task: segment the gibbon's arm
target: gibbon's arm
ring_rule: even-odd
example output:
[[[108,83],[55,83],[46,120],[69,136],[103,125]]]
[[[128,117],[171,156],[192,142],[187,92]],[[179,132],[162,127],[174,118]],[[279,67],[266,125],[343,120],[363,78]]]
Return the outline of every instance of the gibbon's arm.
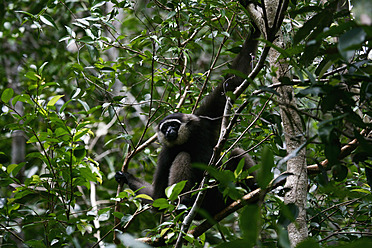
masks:
[[[115,175],[115,180],[120,184],[127,184],[131,190],[132,189],[134,191],[140,190],[137,192],[140,194],[144,194],[148,195],[152,197],[153,193],[153,186],[145,181],[141,180],[126,172],[118,171]]]
[[[230,91],[234,91],[245,79],[230,74],[225,77],[224,83],[220,83],[211,93],[202,100],[200,107],[196,109],[195,114],[199,116],[204,116],[212,118],[217,118],[222,116],[225,107],[226,99],[225,92]],[[254,24],[252,29],[254,29],[247,39],[245,41],[240,52],[231,65],[231,69],[238,71],[246,75],[248,75],[251,70],[252,66],[252,59],[256,55],[258,43],[258,39],[260,36],[260,31]]]

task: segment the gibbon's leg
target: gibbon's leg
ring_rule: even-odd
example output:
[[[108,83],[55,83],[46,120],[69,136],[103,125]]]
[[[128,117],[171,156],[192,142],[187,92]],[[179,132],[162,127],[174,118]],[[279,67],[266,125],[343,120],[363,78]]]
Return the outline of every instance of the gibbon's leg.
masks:
[[[240,160],[244,158],[244,169],[248,170],[256,164],[254,161],[246,151],[240,148],[237,148],[233,149],[229,158],[229,161],[227,162],[226,169],[233,170],[235,170]]]

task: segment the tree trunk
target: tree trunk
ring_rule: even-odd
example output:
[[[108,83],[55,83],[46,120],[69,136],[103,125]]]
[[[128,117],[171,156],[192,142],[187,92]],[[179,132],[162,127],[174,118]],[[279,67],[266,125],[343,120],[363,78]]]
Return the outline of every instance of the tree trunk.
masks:
[[[296,156],[287,161],[287,171],[294,175],[289,176],[284,187],[289,189],[284,198],[285,204],[293,203],[298,207],[299,213],[296,219],[296,223],[289,224],[287,228],[290,242],[293,247],[308,237],[308,231],[306,219],[306,212],[305,208],[307,196],[307,180],[306,159],[305,155],[306,151],[304,148],[297,152]],[[300,116],[296,111],[296,101],[292,86],[282,86],[277,89],[280,95],[279,101],[281,101],[280,112],[284,130],[287,154],[290,154],[303,145],[305,141],[304,132]],[[287,75],[288,64],[278,62],[279,53],[275,50],[272,49],[269,55],[270,66],[278,69],[276,73],[276,78],[273,78],[273,83],[279,83],[279,78]],[[278,32],[278,39],[273,43],[280,47],[284,48],[281,32]]]
[[[287,204],[293,203],[298,207],[299,213],[296,219],[296,223],[291,223],[287,228],[290,241],[293,247],[308,237],[308,231],[306,219],[306,212],[305,208],[307,196],[307,175],[305,154],[306,150],[304,148],[299,151],[295,157],[287,161],[287,171],[294,174],[288,177],[284,187],[290,189],[285,195],[284,202]],[[285,142],[288,155],[304,143],[302,125],[300,117],[296,111],[288,106],[287,104],[294,106],[296,105],[292,86],[283,86],[278,90],[285,103],[281,107],[281,116],[285,134]]]
[[[291,223],[287,228],[290,241],[293,247],[308,237],[308,231],[307,227],[305,206],[307,197],[307,176],[305,150],[304,148],[292,158],[287,161],[287,171],[293,174],[287,178],[285,187],[289,189],[285,196],[284,202],[287,204],[293,203],[299,208],[299,213],[296,219],[296,223]],[[298,148],[305,142],[304,133],[300,116],[296,111],[296,102],[292,86],[283,86],[278,89],[280,96],[277,100],[282,102],[280,110],[285,136],[285,141],[287,152],[289,155]],[[285,5],[288,4],[278,0],[264,2],[267,16],[267,27],[264,21],[264,11],[256,5],[250,4],[247,9],[250,14],[252,19],[259,28],[266,38],[275,36],[274,45],[284,48],[283,35],[280,30],[275,34],[269,33],[275,31],[282,23],[275,23],[276,17],[280,17],[283,13],[276,13],[281,9],[285,11]],[[272,48],[269,53],[268,59],[271,67],[276,69],[276,76],[272,80],[274,85],[280,83],[279,78],[285,76],[288,71],[288,65],[283,61],[278,61],[280,53]]]

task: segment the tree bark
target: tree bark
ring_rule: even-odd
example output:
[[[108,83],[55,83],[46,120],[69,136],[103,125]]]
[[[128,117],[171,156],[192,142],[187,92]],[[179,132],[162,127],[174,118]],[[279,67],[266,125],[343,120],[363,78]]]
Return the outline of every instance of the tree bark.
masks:
[[[307,196],[307,172],[305,152],[306,153],[305,147],[298,152],[296,156],[287,161],[287,171],[294,175],[289,176],[284,187],[289,189],[284,198],[284,203],[287,204],[294,203],[298,208],[299,212],[295,223],[289,224],[287,228],[290,242],[292,247],[294,247],[299,243],[308,237],[308,231],[306,219],[306,212],[305,208]],[[280,110],[281,117],[285,134],[285,141],[287,153],[290,154],[305,142],[304,132],[300,116],[296,111],[296,100],[294,94],[293,86],[282,86],[278,88],[281,103]],[[269,59],[271,67],[277,69],[275,78],[273,78],[273,83],[279,83],[279,78],[287,75],[288,65],[282,61],[278,61],[279,53],[275,50],[273,48],[269,54]],[[284,49],[283,37],[281,32],[279,32],[278,37],[274,44]]]
[[[284,187],[289,189],[285,196],[284,200],[285,204],[293,203],[299,208],[299,213],[296,219],[296,223],[291,223],[287,228],[290,242],[293,247],[308,237],[308,231],[307,227],[305,206],[307,197],[307,169],[306,165],[305,148],[298,152],[296,156],[287,161],[287,172],[292,173],[287,179]],[[283,86],[278,88],[278,92],[280,96],[278,100],[282,102],[280,110],[285,136],[285,142],[288,155],[293,152],[305,142],[304,133],[300,116],[296,111],[296,103],[293,88],[290,86]],[[282,24],[280,20],[288,3],[277,0],[272,1],[265,1],[261,8],[253,4],[248,5],[248,11],[251,15],[251,17],[261,31],[270,42],[273,37],[277,38],[273,42],[273,44],[284,49],[283,35],[279,28]],[[280,84],[279,78],[286,76],[288,69],[288,64],[284,61],[278,61],[280,53],[274,49],[270,49],[268,58],[271,68],[276,69],[276,76],[272,78],[273,85]],[[267,14],[267,23],[264,21]],[[276,13],[281,10],[281,13]]]

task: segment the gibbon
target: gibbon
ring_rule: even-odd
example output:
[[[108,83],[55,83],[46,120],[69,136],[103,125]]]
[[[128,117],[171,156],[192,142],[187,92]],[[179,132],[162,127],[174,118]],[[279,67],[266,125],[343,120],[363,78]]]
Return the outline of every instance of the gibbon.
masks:
[[[157,127],[158,138],[162,146],[158,159],[157,165],[152,184],[139,179],[127,172],[118,171],[115,177],[119,183],[127,184],[132,190],[136,190],[140,189],[139,192],[150,196],[154,199],[165,197],[165,191],[166,187],[184,180],[188,180],[183,191],[186,192],[199,184],[203,177],[204,171],[193,166],[193,164],[201,164],[208,165],[219,136],[222,118],[226,101],[226,92],[235,90],[244,80],[236,75],[229,75],[207,96],[203,100],[200,107],[192,114],[177,113],[171,114],[161,120]],[[245,74],[249,74],[253,55],[256,55],[257,43],[257,39],[260,34],[257,27],[248,39],[247,38],[239,54],[233,62],[231,68]],[[201,208],[207,212],[212,216],[224,209],[226,205],[230,203],[232,199],[224,199],[217,187],[208,190],[206,194]],[[227,169],[234,170],[241,159],[244,158],[246,170],[255,164],[249,155],[245,153],[243,149],[237,148],[232,151],[230,158],[232,158],[227,165]],[[182,198],[182,203],[189,206],[194,201],[190,194]],[[249,182],[250,186],[254,188],[254,182]]]

